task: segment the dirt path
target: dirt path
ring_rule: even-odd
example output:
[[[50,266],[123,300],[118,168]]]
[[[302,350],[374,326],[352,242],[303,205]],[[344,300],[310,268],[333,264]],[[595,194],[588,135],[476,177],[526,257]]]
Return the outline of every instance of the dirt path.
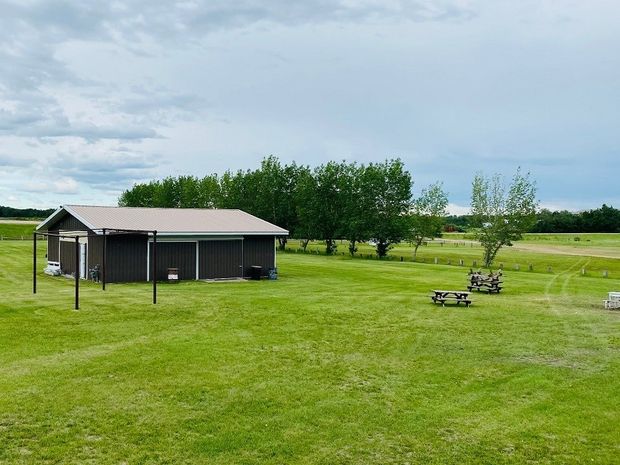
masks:
[[[520,242],[515,242],[511,249],[530,252],[566,255],[587,257],[610,258],[615,259],[620,257],[620,248],[612,247],[579,247],[559,245],[551,245],[534,243]],[[442,241],[446,243],[464,243],[468,246],[472,244],[479,246],[478,242],[467,240],[446,239],[442,238],[437,240],[437,244]]]
[[[0,219],[0,223],[3,224],[14,224],[33,225],[37,225],[41,222],[40,221],[26,220],[18,220]]]
[[[513,245],[512,248],[516,250],[543,253],[566,255],[587,257],[610,258],[620,258],[620,248],[588,247],[575,247],[559,246],[536,244],[531,244],[519,242]]]

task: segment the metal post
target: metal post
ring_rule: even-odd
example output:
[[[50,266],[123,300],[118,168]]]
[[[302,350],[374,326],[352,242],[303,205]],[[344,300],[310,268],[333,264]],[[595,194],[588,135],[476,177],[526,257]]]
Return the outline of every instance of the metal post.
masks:
[[[36,294],[37,292],[36,272],[37,266],[37,233],[33,233],[33,294]]]
[[[106,241],[107,243],[106,234],[106,230],[104,227],[103,232],[103,241],[102,262],[102,268],[101,272],[102,284],[102,290],[105,291],[106,287],[106,265],[107,267],[106,258]]]
[[[75,251],[76,255],[75,262],[75,274],[74,272],[75,280],[75,309],[78,310],[79,308],[79,285],[80,263],[80,249],[79,236],[75,236]]]
[[[156,265],[157,259],[157,231],[153,231],[153,248],[152,269],[153,291],[153,304],[157,304],[157,269]]]

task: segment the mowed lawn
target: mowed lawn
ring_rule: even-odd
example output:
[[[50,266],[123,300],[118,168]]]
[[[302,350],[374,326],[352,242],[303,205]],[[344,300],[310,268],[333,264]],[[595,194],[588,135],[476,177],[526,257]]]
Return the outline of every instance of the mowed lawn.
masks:
[[[72,281],[40,275],[39,294],[31,295],[31,243],[5,240],[0,243],[0,464],[291,464],[533,464],[618,464],[620,451],[620,312],[602,310],[602,300],[609,290],[620,290],[620,280],[579,276],[579,263],[570,262],[561,273],[505,272],[505,291],[498,295],[475,294],[472,308],[438,307],[429,302],[430,288],[463,288],[467,279],[464,268],[412,263],[385,262],[283,253],[278,258],[280,280],[236,283],[184,283],[160,286],[159,304],[151,305],[151,287],[145,284],[110,285],[105,293],[92,284],[82,286],[81,311],[72,311]]]

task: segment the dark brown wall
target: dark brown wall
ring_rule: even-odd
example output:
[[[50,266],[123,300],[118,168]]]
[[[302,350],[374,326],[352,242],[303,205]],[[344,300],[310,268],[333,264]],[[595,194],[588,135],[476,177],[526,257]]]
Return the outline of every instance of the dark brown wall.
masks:
[[[242,240],[209,240],[199,242],[199,275],[200,279],[241,277],[242,273]]]
[[[88,237],[88,248],[87,252],[88,256],[88,268],[93,269],[98,264],[100,271],[103,265],[103,237],[97,236],[99,237]]]
[[[179,268],[179,280],[192,280],[196,279],[196,242],[163,242],[157,241],[157,280],[167,280],[167,272],[168,268]],[[153,249],[153,245],[151,242],[150,247],[150,263],[152,263]]]
[[[64,274],[71,274],[75,272],[76,246],[74,241],[60,241],[60,259],[61,269]]]
[[[67,214],[65,216],[50,226],[47,230],[51,233],[60,234],[67,231],[90,231],[85,225],[71,215]],[[49,236],[47,237],[48,245],[48,261],[62,261],[64,255],[61,247],[61,257],[58,257],[58,246],[59,238]],[[73,263],[70,267],[74,268]]]
[[[76,231],[87,231],[88,229],[86,226],[74,217],[68,214],[62,218],[48,228],[50,232],[53,230]]]
[[[254,265],[262,266],[262,275],[266,277],[269,268],[273,268],[275,263],[274,236],[245,236],[243,247],[244,257],[244,276],[250,276],[250,268]]]
[[[47,256],[48,261],[59,261],[59,238],[57,237],[47,236],[48,245],[48,249]],[[58,231],[48,231],[57,235]]]
[[[146,271],[147,265],[147,238],[145,235],[133,234],[125,234],[121,235],[112,235],[107,237],[106,252],[106,265],[107,263],[106,278],[106,282],[125,282],[146,281],[147,277]]]

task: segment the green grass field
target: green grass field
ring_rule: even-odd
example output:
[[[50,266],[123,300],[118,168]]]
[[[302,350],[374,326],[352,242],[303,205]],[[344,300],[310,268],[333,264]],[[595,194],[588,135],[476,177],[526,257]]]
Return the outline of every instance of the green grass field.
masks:
[[[12,239],[31,238],[37,224],[32,224],[32,222],[17,222],[5,223],[0,220],[0,238],[5,239]]]
[[[278,255],[279,281],[161,285],[158,305],[150,305],[151,289],[147,284],[111,284],[105,293],[93,284],[82,285],[81,311],[72,311],[73,282],[40,275],[38,295],[31,295],[31,244],[26,241],[2,241],[0,251],[0,464],[479,464],[614,464],[620,455],[620,313],[601,309],[606,292],[620,289],[620,279],[579,275],[581,257],[548,254],[540,260],[558,260],[555,273],[505,272],[505,291],[498,295],[474,294],[472,308],[438,307],[429,302],[428,292],[434,288],[464,288],[467,269],[456,266],[349,259],[297,254]]]
[[[512,247],[501,248],[493,267],[503,266],[505,270],[512,271],[528,272],[530,264],[534,273],[549,273],[549,266],[552,273],[559,273],[571,269],[585,270],[585,276],[602,277],[605,271],[609,277],[620,278],[620,234],[581,234],[582,241],[576,242],[572,239],[576,235],[534,235],[526,234],[523,240],[518,242]],[[443,238],[432,241],[418,249],[417,261],[421,263],[434,264],[436,258],[438,264],[458,266],[462,259],[465,269],[481,267],[483,251],[478,244],[463,234],[446,234]],[[389,255],[392,260],[399,260],[401,256],[406,261],[412,261],[413,249],[408,243],[401,243],[390,250]],[[371,257],[376,258],[374,246],[366,244],[358,244],[358,254],[365,258]],[[324,252],[325,246],[323,241],[312,241],[306,249],[310,252]],[[343,258],[349,258],[347,241],[340,241],[337,252]],[[299,241],[291,240],[287,246],[290,251],[299,250]]]

